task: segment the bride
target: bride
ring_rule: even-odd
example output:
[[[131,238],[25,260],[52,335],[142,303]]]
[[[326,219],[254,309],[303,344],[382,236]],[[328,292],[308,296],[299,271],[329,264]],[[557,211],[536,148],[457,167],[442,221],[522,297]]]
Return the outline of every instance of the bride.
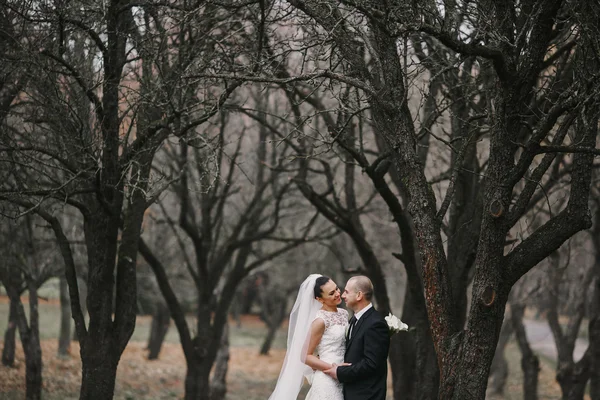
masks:
[[[288,400],[296,398],[302,386],[304,376],[312,384],[311,388],[306,396],[306,400],[344,400],[342,384],[322,372],[334,365],[350,365],[343,363],[345,353],[346,331],[348,324],[348,311],[336,308],[341,302],[340,290],[330,278],[317,274],[311,274],[302,284],[290,316],[286,357],[275,389],[268,400]],[[316,350],[318,357],[313,354]]]

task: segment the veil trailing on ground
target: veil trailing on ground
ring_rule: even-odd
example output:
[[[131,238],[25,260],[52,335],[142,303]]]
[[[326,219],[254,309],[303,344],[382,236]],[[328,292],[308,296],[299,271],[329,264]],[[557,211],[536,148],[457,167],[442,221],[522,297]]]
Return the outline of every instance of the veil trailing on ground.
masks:
[[[313,370],[304,363],[305,359],[310,337],[310,329],[317,312],[322,306],[320,302],[315,299],[314,294],[314,288],[316,279],[322,275],[316,274],[311,274],[301,285],[294,305],[290,315],[287,344],[287,351],[281,371],[274,391],[269,398],[269,400],[285,400],[296,399],[302,386],[304,376],[312,376]]]

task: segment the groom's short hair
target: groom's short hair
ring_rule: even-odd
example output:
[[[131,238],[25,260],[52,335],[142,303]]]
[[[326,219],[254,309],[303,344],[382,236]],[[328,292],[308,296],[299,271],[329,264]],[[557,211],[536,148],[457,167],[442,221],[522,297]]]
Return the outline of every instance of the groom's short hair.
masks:
[[[355,276],[350,279],[354,282],[354,286],[357,292],[362,292],[364,296],[367,301],[371,301],[373,294],[374,290],[373,289],[373,285],[371,281],[368,277],[360,275],[361,276]]]

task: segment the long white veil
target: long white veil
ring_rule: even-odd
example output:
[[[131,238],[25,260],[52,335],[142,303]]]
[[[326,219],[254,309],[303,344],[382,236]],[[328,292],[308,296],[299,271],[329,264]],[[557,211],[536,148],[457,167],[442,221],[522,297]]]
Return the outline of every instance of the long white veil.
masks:
[[[314,287],[316,279],[322,275],[319,274],[310,274],[300,286],[297,298],[290,315],[287,344],[287,351],[277,384],[274,391],[269,398],[269,400],[285,400],[296,399],[303,383],[304,376],[310,376],[313,372],[311,368],[304,363],[309,342],[310,336],[310,328],[318,310],[322,307],[321,303],[314,298]]]

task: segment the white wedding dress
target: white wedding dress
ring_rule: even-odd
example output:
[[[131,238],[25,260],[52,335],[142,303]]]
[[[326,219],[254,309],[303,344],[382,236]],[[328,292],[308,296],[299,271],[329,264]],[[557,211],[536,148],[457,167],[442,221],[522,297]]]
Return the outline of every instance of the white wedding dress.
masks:
[[[340,364],[344,362],[346,337],[346,330],[348,326],[348,312],[343,309],[338,309],[337,312],[333,312],[322,310],[318,310],[315,318],[321,318],[325,323],[325,330],[316,351],[321,360],[331,364]],[[325,374],[321,371],[316,371],[312,377],[312,383],[311,388],[307,394],[305,400],[344,400],[343,388],[341,383]]]

